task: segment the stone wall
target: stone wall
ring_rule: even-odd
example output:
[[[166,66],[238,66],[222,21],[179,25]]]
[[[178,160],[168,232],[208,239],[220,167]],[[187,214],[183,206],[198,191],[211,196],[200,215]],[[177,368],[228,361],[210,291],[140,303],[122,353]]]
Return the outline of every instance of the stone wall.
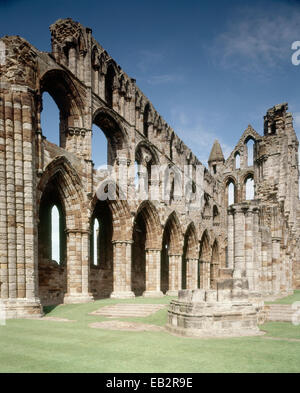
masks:
[[[298,264],[299,258],[299,201],[296,186],[298,182],[298,143],[286,105],[276,106],[267,112],[264,125],[265,135],[261,136],[249,126],[229,158],[225,161],[221,148],[214,146],[207,169],[168,125],[136,84],[94,39],[91,30],[70,19],[63,19],[51,25],[52,53],[40,52],[21,37],[2,37],[6,50],[6,61],[0,67],[0,265],[1,299],[6,303],[11,316],[37,314],[41,303],[62,302],[85,302],[104,296],[119,297],[175,295],[180,289],[215,288],[223,277],[246,276],[252,289],[263,293],[284,292],[299,282]],[[92,223],[98,208],[97,190],[100,181],[108,180],[108,171],[96,171],[91,158],[92,124],[99,126],[107,138],[109,150],[108,163],[119,177],[124,169],[139,165],[140,184],[147,190],[165,196],[147,199],[147,195],[135,199],[122,197],[134,195],[133,175],[117,188],[115,200],[106,201],[106,226],[111,227],[111,234],[102,247],[109,255],[100,266],[93,266],[91,249]],[[42,213],[54,205],[59,205],[63,224],[64,264],[55,267],[50,257],[41,251],[49,248],[49,237],[42,235],[48,224]],[[51,95],[60,110],[60,147],[50,143],[45,137],[41,124],[44,91]],[[255,182],[255,201],[245,205],[245,179],[251,175]],[[244,142],[251,137],[255,143],[255,159],[251,168],[247,167],[247,153]],[[236,183],[236,201],[228,213],[227,184],[230,180]],[[147,181],[147,174],[153,164],[159,167],[157,177]],[[199,198],[193,205],[192,196],[186,197],[188,188],[197,192]],[[236,169],[234,160],[238,150],[241,155],[241,169]]]

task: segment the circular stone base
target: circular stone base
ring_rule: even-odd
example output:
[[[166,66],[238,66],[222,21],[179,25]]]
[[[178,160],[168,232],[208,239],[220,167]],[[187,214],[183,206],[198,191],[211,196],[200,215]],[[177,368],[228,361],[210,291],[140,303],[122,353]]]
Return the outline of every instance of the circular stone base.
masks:
[[[193,337],[227,337],[254,336],[263,334],[259,329],[257,325],[257,311],[256,307],[247,301],[217,302],[191,302],[187,301],[173,300],[170,304],[168,312],[168,322],[165,328],[171,333],[182,336]]]
[[[260,329],[254,330],[230,330],[232,331],[222,330],[221,331],[215,330],[216,331],[201,329],[202,330],[196,329],[188,329],[177,327],[172,326],[168,324],[165,327],[168,332],[172,334],[177,336],[181,336],[193,338],[232,338],[237,337],[254,336],[258,336],[265,335],[265,332],[258,330]]]

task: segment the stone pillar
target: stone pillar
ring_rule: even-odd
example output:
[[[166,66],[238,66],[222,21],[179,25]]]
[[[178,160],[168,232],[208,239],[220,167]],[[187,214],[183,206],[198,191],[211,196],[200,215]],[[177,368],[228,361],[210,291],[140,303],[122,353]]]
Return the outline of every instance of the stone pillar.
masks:
[[[202,289],[204,288],[205,284],[204,285],[205,279],[205,262],[201,260],[199,262],[198,275],[199,273],[199,288]],[[197,280],[198,282],[198,277]]]
[[[182,287],[182,255],[180,254],[169,254],[169,289],[166,294],[169,296],[178,296],[178,292]]]
[[[262,291],[265,295],[269,295],[270,294],[269,285],[269,266],[270,262],[268,259],[268,234],[267,229],[268,228],[265,227],[261,228],[262,241],[261,244],[261,275]]]
[[[114,240],[113,242],[113,291],[110,298],[124,299],[129,298],[134,298],[135,296],[131,289],[131,262],[132,240]]]
[[[248,279],[249,287],[249,291],[254,291],[255,282],[254,279],[254,269],[255,269],[253,265],[254,262],[253,257],[253,212],[250,206],[249,209],[245,210],[245,259],[246,275]]]
[[[98,94],[102,100],[105,100],[105,75],[104,73],[100,71],[99,74],[99,87]]]
[[[253,272],[254,286],[254,290],[259,293],[261,286],[260,282],[261,278],[261,244],[260,240],[259,223],[259,211],[257,207],[253,209],[253,229],[252,233],[253,239],[252,243],[253,245],[253,266],[254,270]]]
[[[234,265],[234,210],[232,209],[228,209],[228,255],[228,266],[225,267],[228,268],[233,269]]]
[[[0,218],[0,264],[1,298],[8,318],[34,316],[41,316],[41,308],[38,296],[37,271],[36,207],[35,203],[36,193],[36,170],[34,157],[36,150],[34,135],[33,113],[35,109],[35,103],[33,91],[25,86],[15,85],[12,92],[4,82],[0,89],[0,205],[1,209]]]
[[[93,72],[94,78],[94,93],[98,95],[99,95],[99,68],[95,68]]]
[[[161,297],[164,295],[160,289],[160,273],[161,275],[160,267],[161,249],[146,249],[146,290],[143,294],[144,297]]]
[[[204,274],[203,281],[203,289],[210,289],[210,273],[211,265],[209,261],[205,261],[203,265]]]
[[[282,247],[281,259],[280,272],[280,288],[281,292],[284,292],[286,289],[286,269],[287,253],[287,247],[288,246],[284,245]]]
[[[93,300],[92,295],[88,292],[89,286],[89,231],[74,229],[68,229],[67,232],[67,292],[64,298],[64,303],[68,304],[73,303],[85,303]]]
[[[76,76],[78,76],[77,73],[77,61],[76,48],[73,46],[71,46],[69,50],[69,68],[72,73]]]
[[[244,276],[246,272],[245,259],[244,246],[245,248],[245,217],[243,209],[239,206],[235,207],[234,224],[234,278],[240,278]]]
[[[275,295],[276,294],[280,293],[280,243],[281,239],[277,237],[272,237],[272,291]]]
[[[198,285],[198,263],[199,263],[198,259],[194,259],[190,258],[186,261],[187,270],[186,268],[187,274],[187,280],[186,285],[189,290],[197,289]]]

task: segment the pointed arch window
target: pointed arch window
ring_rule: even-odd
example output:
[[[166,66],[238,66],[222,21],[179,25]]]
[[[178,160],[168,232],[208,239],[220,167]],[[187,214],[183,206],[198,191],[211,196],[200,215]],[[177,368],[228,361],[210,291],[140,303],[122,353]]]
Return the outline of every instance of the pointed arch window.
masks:
[[[148,138],[149,122],[150,107],[149,102],[145,107],[144,114],[143,131],[145,137]]]
[[[51,210],[51,259],[56,261],[59,265],[61,262],[61,258],[60,251],[61,247],[60,230],[60,213],[58,207],[54,205]]]
[[[254,165],[254,148],[255,142],[251,137],[250,139],[246,141],[247,155],[247,164],[249,167]]]
[[[241,161],[240,157],[240,153],[238,151],[235,155],[235,169],[237,169],[235,170],[240,169],[240,161]]]
[[[246,200],[253,200],[255,196],[254,181],[253,176],[248,176],[245,181],[245,192]]]
[[[233,180],[230,180],[227,185],[227,196],[228,206],[229,206],[235,203],[235,184]]]
[[[99,264],[99,256],[100,252],[99,247],[100,249],[99,240],[99,233],[100,227],[99,222],[97,218],[94,219],[93,228],[93,264],[94,266],[98,266]]]
[[[111,63],[108,67],[107,72],[105,76],[105,99],[107,104],[111,109],[113,106],[113,94],[114,84],[115,72],[114,68],[112,64]]]

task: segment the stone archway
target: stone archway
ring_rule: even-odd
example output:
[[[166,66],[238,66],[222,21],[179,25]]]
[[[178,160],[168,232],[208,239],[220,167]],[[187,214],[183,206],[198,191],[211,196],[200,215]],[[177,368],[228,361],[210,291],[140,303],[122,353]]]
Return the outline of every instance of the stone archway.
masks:
[[[108,149],[107,156],[108,160],[107,164],[111,166],[115,165],[117,158],[122,159],[129,159],[130,156],[128,150],[128,137],[127,133],[125,129],[116,115],[114,111],[108,108],[104,107],[97,109],[93,116],[93,123],[101,129],[107,139],[108,145]]]
[[[218,270],[219,268],[219,257],[220,259],[219,252],[219,247],[218,242],[216,239],[212,247],[212,253],[210,269],[210,288],[213,289],[217,289]]]
[[[90,137],[90,132],[86,128],[83,111],[84,105],[84,94],[74,80],[72,80],[66,71],[55,69],[53,69],[46,72],[42,77],[40,81],[40,100],[39,111],[41,112],[43,108],[42,96],[44,92],[48,92],[55,102],[60,112],[60,123],[59,128],[60,142],[60,146],[68,151],[88,159],[90,154],[88,147],[87,139]],[[40,119],[40,113],[38,113],[39,117]]]
[[[59,294],[58,299],[67,303],[83,302],[90,301],[91,297],[89,293],[88,282],[89,267],[88,258],[88,241],[89,231],[87,215],[81,213],[87,210],[87,204],[82,191],[82,185],[76,171],[65,157],[56,157],[46,168],[38,186],[38,191],[37,200],[41,218],[45,219],[44,214],[51,203],[61,206],[62,213],[64,216],[63,220],[65,224],[65,259],[67,262],[64,266],[64,271],[59,275],[66,275],[66,284],[62,282],[62,278],[58,279],[59,274],[54,274],[55,278],[51,285],[48,279],[48,291],[56,290]],[[45,239],[42,228],[44,223],[40,222],[39,242]],[[48,194],[53,190],[52,199]],[[43,257],[43,253],[40,253],[40,262]],[[43,292],[43,297],[46,297],[44,287]],[[42,247],[39,244],[39,251]]]
[[[111,210],[107,201],[102,201],[98,200],[94,208],[91,219],[90,254],[90,276],[89,278],[90,290],[93,295],[94,299],[109,297],[113,291],[113,246],[112,242],[113,230],[113,222]]]
[[[131,298],[135,296],[131,290],[131,259],[132,237],[132,220],[129,207],[127,201],[123,200],[122,196],[122,192],[115,183],[104,182],[100,184],[97,191],[92,200],[90,207],[91,216],[90,217],[90,227],[95,217],[102,218],[106,233],[104,241],[107,250],[103,267],[106,271],[105,275],[106,285],[105,293],[113,298]],[[98,272],[97,286],[103,289],[103,274]],[[115,190],[113,199],[111,198],[110,191],[110,186]],[[104,270],[100,268],[97,270]]]
[[[210,265],[211,257],[210,242],[207,230],[205,230],[202,236],[200,243],[200,255],[199,259],[198,280],[198,287],[202,289],[209,289],[210,273]]]
[[[173,296],[178,294],[178,290],[181,289],[182,283],[182,254],[183,242],[182,235],[178,218],[175,212],[172,212],[168,218],[165,225],[164,230],[162,242],[161,263],[161,288],[162,292],[168,295]]]
[[[131,278],[132,290],[136,295],[151,296],[161,296],[159,279],[160,275],[160,256],[161,248],[160,243],[161,231],[161,227],[158,214],[153,204],[148,201],[146,201],[141,204],[134,221],[132,240],[133,238],[132,255],[132,271]]]
[[[192,221],[187,228],[184,238],[184,243],[182,261],[182,289],[197,289],[198,262],[199,254],[199,250],[196,232],[195,226]]]

